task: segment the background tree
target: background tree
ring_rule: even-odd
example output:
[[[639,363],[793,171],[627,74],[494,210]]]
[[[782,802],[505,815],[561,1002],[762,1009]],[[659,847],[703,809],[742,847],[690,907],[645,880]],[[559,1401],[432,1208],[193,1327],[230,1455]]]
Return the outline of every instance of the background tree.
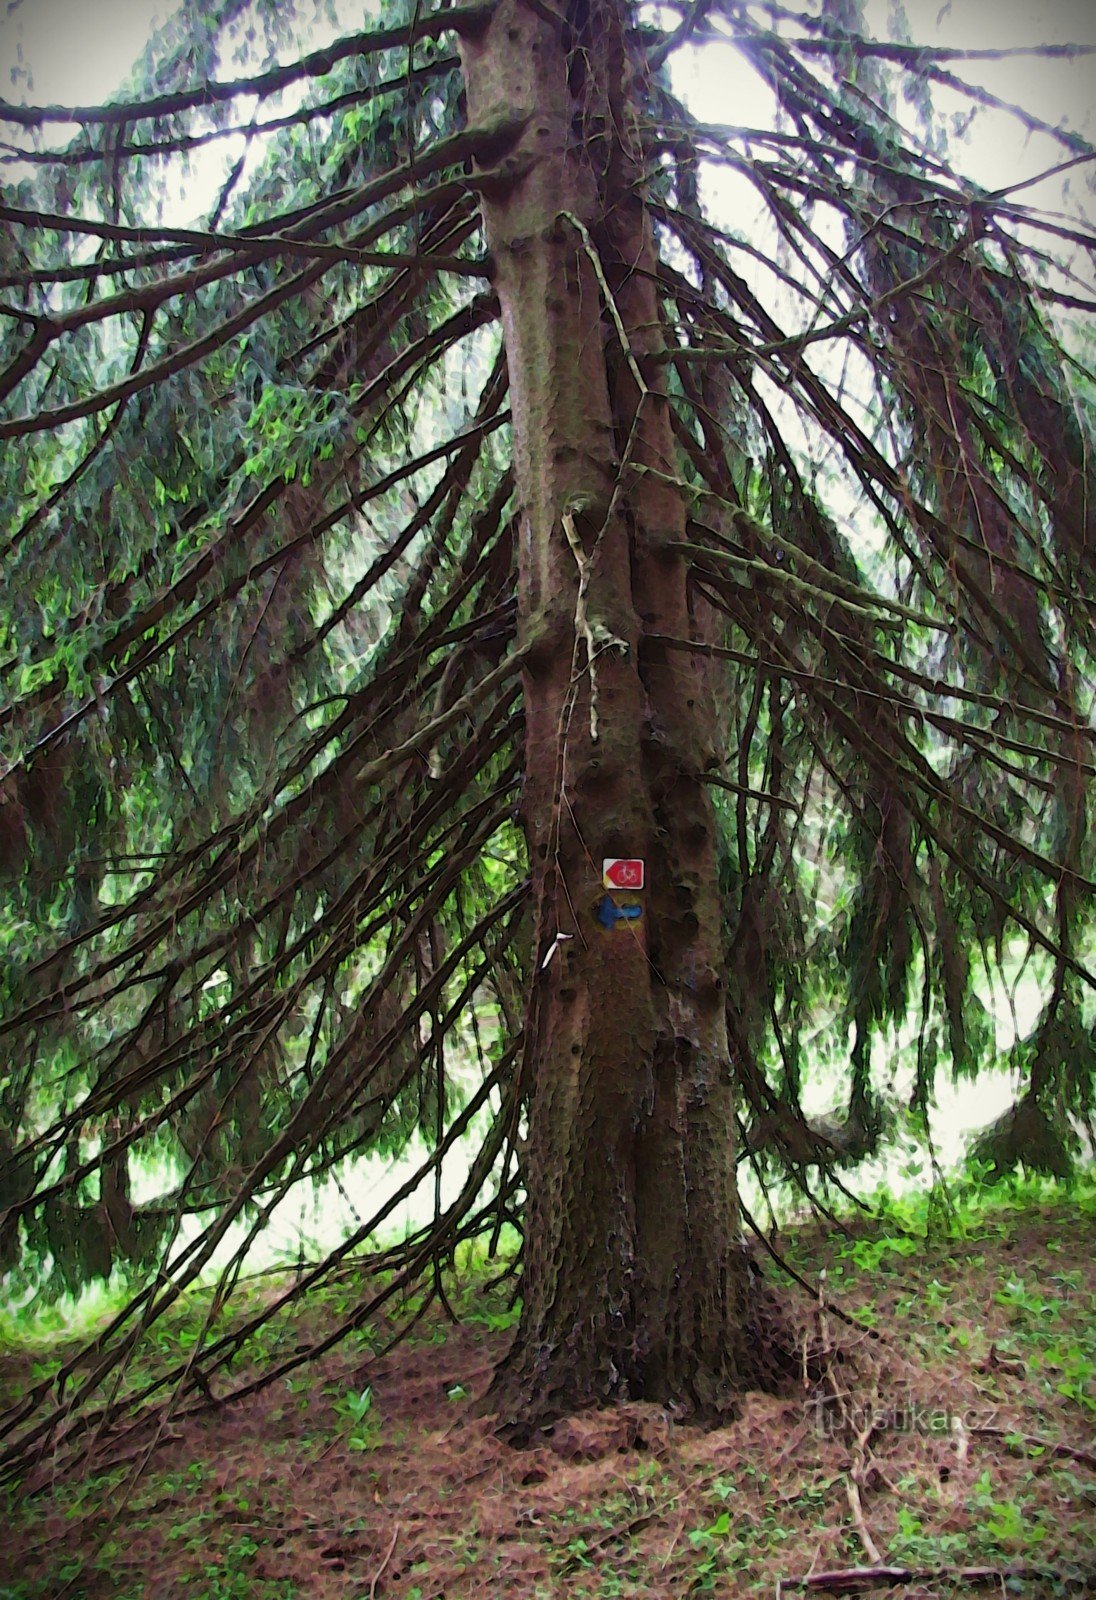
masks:
[[[363,1151],[428,1150],[409,1187],[434,1182],[435,1218],[398,1248],[364,1255],[357,1326],[426,1273],[438,1292],[458,1241],[514,1222],[523,1234],[523,1322],[493,1400],[522,1426],[577,1403],[630,1393],[716,1414],[767,1372],[734,1193],[735,1153],[800,1183],[874,1150],[892,1115],[871,1042],[917,1016],[915,1112],[926,1118],[938,1063],[975,1073],[993,1038],[974,980],[1023,959],[1047,964],[1050,997],[1036,1030],[1015,1047],[1023,1095],[983,1148],[990,1162],[1067,1172],[1092,1098],[1090,836],[1093,491],[1080,262],[1092,236],[958,177],[927,122],[920,138],[897,118],[898,93],[953,77],[941,52],[868,39],[854,11],[768,15],[722,0],[649,16],[615,0],[548,8],[517,0],[429,12],[392,5],[372,31],[296,56],[247,9],[234,0],[175,21],[117,105],[4,108],[16,178],[3,205],[4,695],[0,833],[5,874],[0,1248],[13,1283],[73,1288],[123,1268],[134,1291],[85,1363],[31,1393],[6,1419],[6,1470],[18,1472],[50,1441],[63,1460],[121,1417],[233,1390],[232,1361],[257,1324],[224,1326],[226,1296],[277,1200]],[[701,126],[673,93],[674,52],[703,39],[731,39],[774,93],[771,128]],[[201,1345],[136,1392],[119,1381],[136,1341],[232,1240]],[[821,1125],[802,1115],[806,1021],[825,1014],[847,1063],[847,1116]],[[747,177],[766,208],[754,237],[727,230],[702,202],[707,174],[724,165]],[[184,162],[214,152],[218,191],[201,226],[163,225]],[[616,917],[599,875],[606,855],[647,861],[642,917]],[[392,1200],[285,1292],[289,1304],[383,1228]],[[468,1136],[475,1148],[458,1198],[443,1205],[441,1166]],[[1064,133],[1063,167],[1092,152]],[[81,131],[59,150],[47,135],[68,121]]]

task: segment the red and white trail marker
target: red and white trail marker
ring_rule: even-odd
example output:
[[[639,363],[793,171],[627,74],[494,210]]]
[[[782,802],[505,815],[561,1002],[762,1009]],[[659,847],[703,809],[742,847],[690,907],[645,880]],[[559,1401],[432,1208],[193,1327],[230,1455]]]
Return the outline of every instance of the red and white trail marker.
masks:
[[[603,858],[603,887],[607,889],[622,890],[643,890],[645,883],[644,860],[637,858]]]

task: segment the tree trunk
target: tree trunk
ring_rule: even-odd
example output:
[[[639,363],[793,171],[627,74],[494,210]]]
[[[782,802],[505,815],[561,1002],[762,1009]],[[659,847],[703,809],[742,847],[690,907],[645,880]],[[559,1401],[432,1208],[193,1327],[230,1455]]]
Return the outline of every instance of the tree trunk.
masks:
[[[560,27],[551,9],[522,0],[500,0],[482,30],[461,42],[470,120],[480,126],[517,113],[529,117],[523,136],[503,168],[481,176],[484,215],[506,341],[520,510],[519,619],[525,644],[526,779],[524,817],[536,899],[536,978],[525,1052],[529,1112],[523,1313],[513,1349],[492,1394],[504,1416],[528,1424],[614,1396],[658,1400],[712,1417],[760,1372],[734,1185],[734,1117],[724,1009],[714,813],[701,774],[711,758],[712,704],[700,669],[657,637],[690,635],[681,495],[651,472],[673,473],[672,437],[660,363],[653,243],[640,192],[622,0],[573,0]],[[603,858],[642,858],[646,887],[628,896],[603,888]]]

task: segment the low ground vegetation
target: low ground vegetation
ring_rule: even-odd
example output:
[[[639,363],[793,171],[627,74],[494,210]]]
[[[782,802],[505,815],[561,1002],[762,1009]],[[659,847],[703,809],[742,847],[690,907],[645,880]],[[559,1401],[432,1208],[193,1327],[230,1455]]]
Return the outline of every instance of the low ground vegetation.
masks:
[[[788,1291],[803,1356],[801,1380],[783,1397],[748,1395],[730,1425],[702,1432],[655,1405],[627,1405],[565,1419],[520,1451],[501,1441],[476,1405],[516,1323],[515,1279],[500,1261],[464,1260],[448,1302],[424,1295],[412,1336],[389,1350],[387,1324],[378,1322],[243,1400],[163,1424],[158,1433],[103,1438],[85,1475],[53,1482],[45,1460],[32,1492],[9,1491],[0,1578],[1,1600],[432,1600],[489,1595],[521,1600],[809,1593],[822,1574],[876,1568],[876,1575],[814,1591],[917,1597],[995,1593],[1041,1598],[1094,1592],[1096,1504],[1096,1183],[1066,1189],[1044,1182],[1014,1183],[943,1206],[924,1198],[883,1204],[873,1216],[844,1217],[844,1231],[804,1222],[772,1241],[807,1286]],[[240,1357],[240,1371],[265,1372],[352,1311],[358,1291],[352,1266],[341,1282],[265,1328]],[[60,1368],[68,1346],[56,1333],[28,1345],[8,1330],[0,1373],[6,1402]],[[197,1293],[154,1333],[184,1349],[206,1317]],[[278,1279],[253,1279],[244,1298],[277,1300]],[[933,1576],[886,1578],[882,1569]]]

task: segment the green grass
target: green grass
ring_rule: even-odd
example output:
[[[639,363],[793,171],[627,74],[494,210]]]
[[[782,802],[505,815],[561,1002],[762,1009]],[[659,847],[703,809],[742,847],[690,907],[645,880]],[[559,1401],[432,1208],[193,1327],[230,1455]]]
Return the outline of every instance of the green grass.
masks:
[[[1091,1505],[1092,1484],[1082,1465],[1053,1455],[1040,1439],[1085,1440],[1096,1408],[1096,1328],[1087,1257],[1077,1244],[1092,1237],[1096,1187],[1091,1175],[1064,1189],[1041,1180],[955,1186],[948,1207],[926,1194],[885,1199],[875,1219],[847,1212],[848,1237],[803,1227],[779,1238],[777,1247],[814,1282],[824,1270],[826,1302],[840,1304],[864,1327],[879,1327],[917,1369],[937,1375],[942,1409],[959,1392],[963,1406],[1001,1407],[1003,1436],[972,1444],[961,1495],[939,1470],[956,1451],[951,1432],[879,1439],[879,1459],[891,1482],[867,1493],[867,1515],[885,1559],[930,1567],[1070,1563],[1059,1549],[1059,1508]],[[390,1475],[414,1458],[420,1437],[416,1415],[399,1411],[365,1360],[387,1342],[390,1326],[361,1328],[320,1367],[300,1368],[281,1379],[261,1412],[269,1436],[250,1438],[220,1461],[216,1428],[188,1440],[189,1458],[149,1467],[134,1486],[123,1469],[59,1487],[25,1506],[9,1493],[0,1502],[10,1538],[34,1540],[36,1523],[48,1513],[61,1528],[42,1574],[0,1584],[0,1600],[51,1600],[72,1580],[74,1600],[147,1600],[147,1574],[134,1570],[133,1543],[155,1539],[185,1600],[305,1600],[308,1579],[267,1575],[287,1568],[271,1541],[297,1513],[290,1502],[306,1465],[325,1461],[352,1476],[361,1498],[340,1534],[366,1527],[386,1499]],[[432,1541],[460,1575],[453,1586],[503,1583],[513,1549],[544,1568],[521,1595],[631,1600],[654,1593],[772,1595],[771,1573],[805,1571],[823,1541],[829,1563],[859,1564],[865,1557],[849,1521],[841,1449],[808,1436],[793,1449],[771,1423],[762,1448],[740,1455],[704,1457],[689,1429],[676,1432],[663,1453],[630,1451],[584,1470],[570,1502],[557,1493],[538,1510],[537,1488],[522,1488],[522,1458],[515,1452],[508,1489],[491,1487],[490,1519],[471,1509]],[[353,1315],[363,1294],[363,1278],[350,1269],[265,1325],[233,1364],[240,1378]],[[490,1286],[502,1265],[475,1249],[460,1252],[450,1293],[466,1347],[498,1352],[518,1314],[513,1279]],[[417,1355],[417,1382],[437,1364],[443,1430],[480,1447],[469,1423],[471,1386],[444,1352],[452,1327],[436,1306],[427,1309],[397,1361]],[[210,1291],[198,1288],[157,1324],[126,1382],[134,1384],[193,1350],[210,1309]],[[71,1346],[72,1323],[58,1317],[52,1337],[36,1322],[33,1339],[7,1334],[7,1354],[22,1359],[31,1382],[50,1378]],[[247,1285],[218,1323],[218,1333],[257,1311],[277,1283],[268,1275]],[[435,1595],[430,1561],[410,1556],[401,1577],[400,1597]],[[512,1544],[498,1543],[499,1505],[513,1507]],[[829,1330],[855,1348],[876,1349],[834,1319]],[[398,1308],[402,1317],[425,1309],[425,1291]],[[441,1495],[427,1516],[445,1517]],[[844,1377],[856,1382],[855,1356]]]

